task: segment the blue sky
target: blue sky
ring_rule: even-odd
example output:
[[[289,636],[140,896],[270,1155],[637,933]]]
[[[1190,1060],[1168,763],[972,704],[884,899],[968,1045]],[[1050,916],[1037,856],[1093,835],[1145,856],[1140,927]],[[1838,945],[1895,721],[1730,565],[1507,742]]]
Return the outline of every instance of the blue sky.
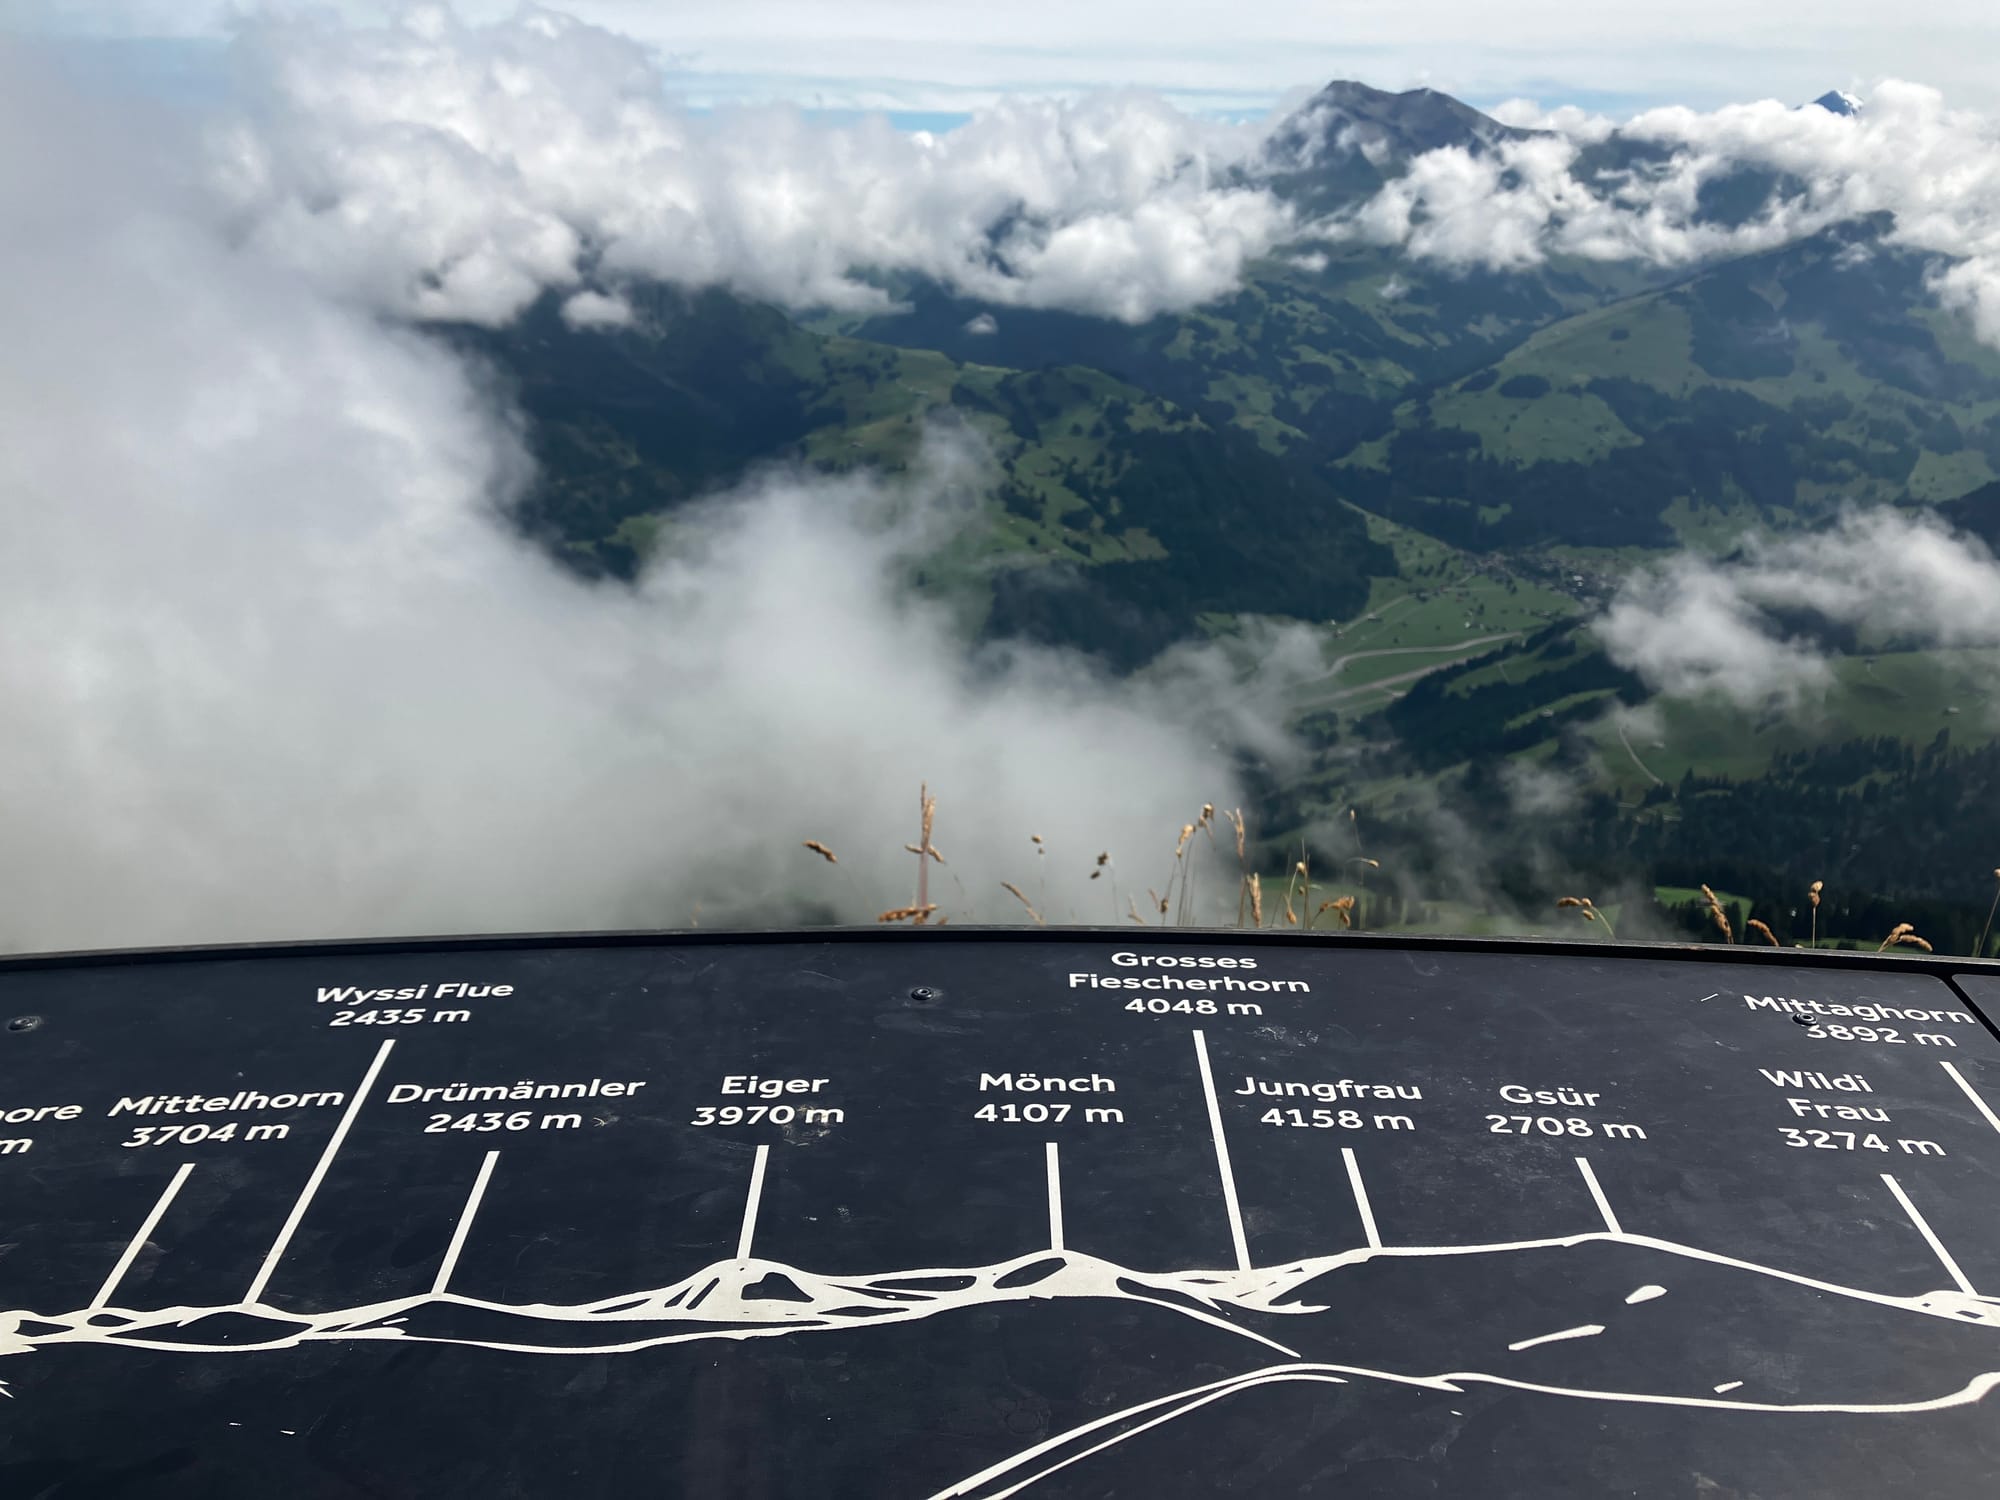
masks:
[[[2000,47],[2000,8],[1985,0],[1925,0],[1921,25],[1877,0],[1681,0],[1672,6],[1520,0],[1502,8],[1469,0],[1283,0],[1237,7],[1185,0],[1013,0],[1002,6],[921,0],[735,0],[724,6],[680,0],[572,0],[558,8],[656,46],[693,104],[777,98],[827,110],[888,110],[903,123],[941,126],[1002,95],[1134,86],[1166,93],[1186,109],[1258,115],[1333,77],[1354,77],[1384,88],[1437,87],[1483,107],[1520,97],[1623,116],[1667,102],[1702,108],[1768,96],[1799,103],[1835,86],[1858,90],[1887,75],[1934,85],[1959,107],[2000,109],[2000,77],[1987,63]],[[145,39],[80,64],[171,90],[221,78],[211,42],[223,36],[228,7],[206,0],[69,0],[53,5],[0,0],[0,26],[75,39]],[[510,0],[461,0],[454,8],[465,19],[490,19],[518,9]],[[340,0],[332,7],[362,21],[403,7],[361,0]]]

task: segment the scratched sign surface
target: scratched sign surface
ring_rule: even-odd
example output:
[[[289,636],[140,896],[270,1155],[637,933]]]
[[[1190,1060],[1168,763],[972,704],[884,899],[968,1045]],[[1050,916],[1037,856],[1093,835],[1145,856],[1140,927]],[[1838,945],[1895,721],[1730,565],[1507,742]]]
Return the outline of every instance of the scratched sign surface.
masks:
[[[173,960],[0,965],[0,1461],[0,1495],[245,1497],[762,1496],[1573,1495],[1989,1496],[2000,1440],[2000,1047],[1975,1005],[2000,998],[1929,972],[1609,955],[1304,946],[1241,936],[1087,935],[1011,940],[959,937],[245,951]]]

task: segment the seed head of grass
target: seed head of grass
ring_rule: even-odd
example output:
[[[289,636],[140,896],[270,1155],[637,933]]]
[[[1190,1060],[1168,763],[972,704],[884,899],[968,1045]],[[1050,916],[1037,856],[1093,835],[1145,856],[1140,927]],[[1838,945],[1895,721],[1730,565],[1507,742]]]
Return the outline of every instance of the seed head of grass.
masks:
[[[1323,901],[1314,914],[1314,921],[1328,910],[1334,911],[1340,919],[1343,928],[1353,928],[1353,913],[1356,897],[1348,895]]]
[[[1178,860],[1182,857],[1188,843],[1196,830],[1196,824],[1188,823],[1181,826],[1174,857]]]
[[[1724,935],[1726,941],[1733,944],[1735,940],[1733,929],[1721,904],[1712,889],[1705,883],[1699,886],[1707,902],[1707,909],[1714,924]]]
[[[1746,926],[1760,934],[1770,946],[1777,947],[1782,946],[1770,927],[1760,919],[1751,918],[1747,920]]]
[[[934,846],[924,848],[911,844],[904,845],[907,852],[920,855],[926,855],[936,863],[942,865],[946,863],[943,859],[940,851]]]
[[[837,856],[828,846],[819,840],[809,839],[804,841],[802,846],[821,856],[829,864],[837,864]]]
[[[1926,952],[1934,951],[1933,946],[1915,933],[1913,924],[1906,922],[1896,924],[1878,948],[1878,953],[1885,952],[1890,946],[1905,945],[1915,946]]]
[[[920,925],[932,912],[937,910],[936,902],[928,904],[890,909],[879,914],[876,919],[880,923],[898,922],[907,920]]]
[[[1239,808],[1224,814],[1225,819],[1231,824],[1234,834],[1236,852],[1240,865],[1245,859],[1245,822],[1242,812]]]
[[[1602,911],[1595,907],[1591,898],[1574,896],[1557,898],[1556,905],[1559,909],[1576,909],[1584,920],[1604,926],[1609,937],[1615,940],[1615,934],[1610,919],[1604,915]]]
[[[1263,907],[1260,875],[1254,872],[1247,877],[1251,904],[1252,926],[1260,929],[1263,924]]]
[[[1146,920],[1139,912],[1136,906],[1136,898],[1128,896],[1128,902],[1131,920],[1140,925],[1147,925]]]

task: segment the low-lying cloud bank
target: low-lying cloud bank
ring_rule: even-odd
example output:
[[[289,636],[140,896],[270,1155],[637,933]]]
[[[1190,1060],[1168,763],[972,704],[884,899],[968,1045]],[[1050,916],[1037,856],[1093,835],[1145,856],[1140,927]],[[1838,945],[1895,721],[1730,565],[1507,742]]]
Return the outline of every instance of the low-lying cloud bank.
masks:
[[[1831,655],[1800,629],[1804,621],[1866,630],[1873,645],[1900,648],[2000,646],[2000,563],[1983,544],[1924,514],[1874,510],[1847,512],[1830,530],[1772,538],[1751,535],[1728,561],[1688,553],[1630,577],[1594,626],[1609,655],[1659,692],[1678,697],[1716,696],[1742,707],[1794,706],[1825,690],[1832,681]]]
[[[1290,212],[1264,191],[1227,180],[1258,142],[1254,129],[1200,120],[1147,95],[1002,103],[946,135],[898,132],[883,118],[835,128],[779,106],[697,114],[674,103],[655,55],[625,38],[546,10],[491,25],[467,25],[442,8],[424,8],[385,28],[352,27],[329,18],[267,17],[246,25],[235,48],[249,113],[217,139],[218,183],[258,247],[374,304],[409,316],[505,322],[542,292],[637,277],[730,288],[791,306],[887,307],[892,300],[861,271],[915,272],[994,303],[1073,309],[1133,320],[1218,297],[1293,227]],[[613,304],[585,300],[577,308],[600,322]]]
[[[670,98],[666,60],[634,41],[548,10],[476,25],[430,5],[383,26],[355,26],[321,15],[268,15],[243,23],[233,50],[241,109],[209,142],[209,180],[247,242],[342,294],[402,316],[504,322],[548,288],[570,295],[574,320],[602,325],[629,315],[616,290],[628,278],[721,286],[790,306],[891,307],[882,275],[917,274],[989,303],[1080,311],[1130,321],[1198,305],[1232,291],[1251,261],[1300,240],[1364,240],[1446,266],[1520,270],[1561,255],[1675,266],[1772,247],[1862,214],[1892,212],[1890,242],[1940,256],[1934,288],[1989,341],[2000,345],[2000,126],[1915,83],[1882,81],[1853,117],[1766,100],[1712,111],[1662,108],[1623,122],[1515,101],[1499,113],[1536,136],[1427,151],[1369,201],[1311,224],[1266,186],[1280,120],[1227,124],[1137,93],[1001,102],[948,134],[899,133],[882,118],[835,126],[780,106],[696,112]],[[1740,222],[1721,222],[1704,204],[1704,189],[1746,173],[1771,174],[1771,192]],[[1346,149],[1338,115],[1305,111],[1304,150],[1323,158]]]
[[[1426,153],[1366,205],[1327,228],[1331,236],[1404,246],[1414,256],[1454,266],[1517,271],[1563,255],[1674,266],[1773,248],[1865,214],[1894,214],[1886,242],[1951,259],[1934,270],[1933,286],[1946,305],[1967,316],[1983,341],[2000,346],[2000,123],[1979,114],[1949,108],[1937,89],[1889,79],[1872,90],[1864,110],[1853,116],[1766,100],[1702,113],[1680,107],[1649,111],[1615,128],[1616,143],[1630,154],[1590,153],[1614,139],[1613,122],[1567,109],[1545,114],[1527,105],[1501,109],[1507,122],[1546,133],[1476,154],[1454,147]],[[1703,190],[1748,173],[1771,174],[1763,204],[1739,223],[1720,222],[1704,205]]]

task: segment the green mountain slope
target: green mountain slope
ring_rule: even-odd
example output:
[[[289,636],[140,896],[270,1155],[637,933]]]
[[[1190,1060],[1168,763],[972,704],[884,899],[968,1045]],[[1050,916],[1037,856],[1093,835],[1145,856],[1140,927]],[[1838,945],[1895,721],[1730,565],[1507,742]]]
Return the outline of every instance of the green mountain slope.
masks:
[[[1562,542],[1607,546],[1667,546],[1701,532],[1704,517],[1790,521],[1822,515],[1841,504],[1948,499],[2000,474],[2000,354],[1980,346],[1935,307],[1922,258],[1881,245],[1880,221],[1840,227],[1785,249],[1724,264],[1681,283],[1570,317],[1537,332],[1490,366],[1404,403],[1392,431],[1342,460],[1343,483],[1360,503],[1469,546]]]
[[[1380,248],[1351,245],[1308,248],[1258,264],[1237,293],[1189,313],[1160,316],[1135,326],[1074,313],[994,306],[911,281],[894,287],[908,309],[852,324],[853,332],[872,341],[1018,368],[1076,364],[1102,369],[1219,424],[1243,425],[1274,451],[1307,450],[1332,457],[1389,428],[1396,402],[1410,391],[1477,370],[1538,329],[1648,285],[1653,278],[1628,268],[1566,263],[1526,275],[1429,271]]]
[[[634,294],[638,315],[631,328],[572,330],[547,306],[504,331],[453,331],[511,385],[527,418],[539,477],[520,521],[586,570],[630,575],[671,511],[766,461],[789,460],[836,472],[861,466],[892,471],[913,459],[927,423],[961,423],[981,436],[994,464],[994,496],[985,516],[925,567],[926,581],[998,632],[1076,645],[1130,666],[1197,628],[1200,616],[1251,611],[1322,620],[1359,609],[1372,577],[1395,572],[1395,561],[1313,465],[1272,454],[1242,427],[1214,423],[1098,370],[1068,366],[1022,372],[807,330],[775,310],[718,294],[650,288]]]

